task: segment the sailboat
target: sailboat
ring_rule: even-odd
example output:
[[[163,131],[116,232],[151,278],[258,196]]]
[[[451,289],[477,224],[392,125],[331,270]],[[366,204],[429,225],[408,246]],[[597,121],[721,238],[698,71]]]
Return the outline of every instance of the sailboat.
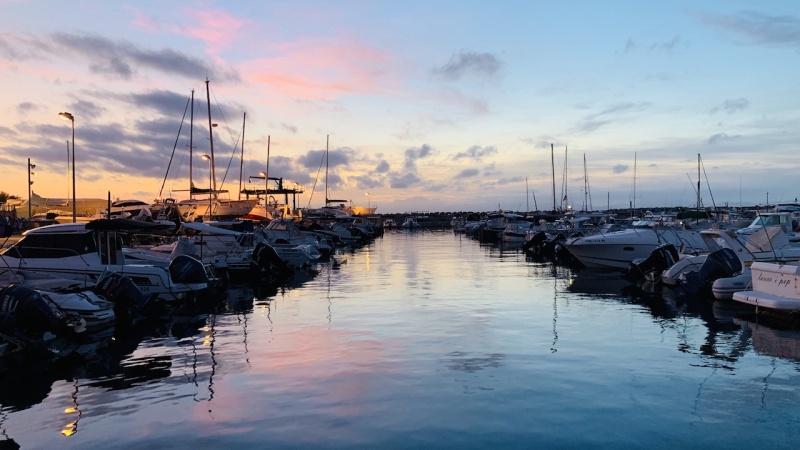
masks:
[[[215,157],[214,148],[213,129],[217,124],[212,124],[209,85],[210,81],[206,78],[206,85],[210,155],[203,155],[203,158],[209,160],[209,188],[197,188],[192,178],[192,134],[190,130],[190,189],[190,198],[175,203],[184,220],[191,221],[200,216],[206,220],[213,218],[235,218],[242,217],[249,213],[257,203],[257,198],[241,199],[241,168],[240,172],[240,193],[237,199],[223,199],[218,195],[229,191],[217,188]],[[193,198],[196,196],[208,196],[208,200]],[[244,146],[242,142],[242,162],[244,158]],[[193,130],[193,116],[194,108],[192,105],[192,128]],[[192,104],[195,96],[192,92]]]
[[[348,200],[334,199],[329,198],[328,173],[329,163],[328,165],[329,155],[329,136],[326,136],[326,145],[325,156],[326,166],[325,179],[326,183],[325,190],[325,205],[323,209],[330,215],[337,215],[360,216],[366,217],[375,213],[377,209],[377,205],[373,206],[370,205],[366,207],[353,205],[351,200],[349,206],[346,205],[347,201]]]

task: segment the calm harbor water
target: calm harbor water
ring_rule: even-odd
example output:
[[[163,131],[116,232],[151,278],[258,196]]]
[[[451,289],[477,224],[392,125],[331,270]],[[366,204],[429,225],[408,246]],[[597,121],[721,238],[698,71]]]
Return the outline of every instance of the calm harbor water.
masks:
[[[769,327],[739,318],[726,306],[630,291],[615,276],[526,259],[523,252],[485,245],[448,231],[397,231],[349,254],[349,261],[337,268],[322,265],[316,275],[298,276],[286,287],[233,285],[215,314],[127,330],[62,362],[0,375],[0,442],[25,448],[497,448],[726,448],[756,445],[760,448],[795,448],[800,422],[800,332]]]

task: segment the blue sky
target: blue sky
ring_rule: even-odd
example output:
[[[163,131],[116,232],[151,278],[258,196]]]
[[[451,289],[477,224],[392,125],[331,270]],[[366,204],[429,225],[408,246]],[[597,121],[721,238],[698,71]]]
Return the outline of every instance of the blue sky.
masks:
[[[695,206],[699,153],[702,159],[702,201],[705,206],[791,202],[798,196],[798,51],[800,47],[800,3],[789,1],[750,2],[736,1],[578,1],[558,2],[380,1],[138,2],[0,0],[0,81],[4,87],[0,115],[0,162],[4,172],[0,190],[27,197],[27,157],[37,165],[33,191],[45,197],[69,197],[66,154],[71,128],[57,114],[67,110],[75,116],[77,197],[154,199],[157,195],[183,198],[188,184],[188,117],[181,123],[190,93],[195,90],[194,146],[196,154],[209,153],[205,79],[210,79],[217,179],[236,196],[239,168],[244,123],[244,181],[249,188],[262,185],[247,178],[266,169],[269,136],[269,173],[306,188],[303,205],[320,206],[324,198],[323,150],[330,135],[328,182],[332,197],[378,206],[378,212],[553,209],[553,197],[560,208],[565,194],[573,208]],[[208,163],[194,159],[194,184],[208,184]],[[162,188],[173,147],[176,153]]]

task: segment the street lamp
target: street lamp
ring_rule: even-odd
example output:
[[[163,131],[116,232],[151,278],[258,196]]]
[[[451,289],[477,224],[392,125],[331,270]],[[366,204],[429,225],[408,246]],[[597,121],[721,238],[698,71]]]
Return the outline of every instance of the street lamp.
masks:
[[[62,119],[71,121],[72,133],[72,195],[73,217],[73,223],[76,223],[77,210],[76,207],[76,195],[75,174],[76,170],[75,165],[75,159],[74,138],[75,134],[74,117],[71,113],[67,112],[60,112],[59,115]]]
[[[28,217],[29,221],[32,216],[31,193],[31,187],[33,183],[30,176],[35,176],[35,173],[31,171],[35,168],[35,164],[31,164],[29,157],[28,159],[28,213]]]
[[[208,154],[204,154],[200,157],[209,162],[209,207],[208,211],[209,221],[211,220],[212,214],[212,167],[211,163],[212,159]]]

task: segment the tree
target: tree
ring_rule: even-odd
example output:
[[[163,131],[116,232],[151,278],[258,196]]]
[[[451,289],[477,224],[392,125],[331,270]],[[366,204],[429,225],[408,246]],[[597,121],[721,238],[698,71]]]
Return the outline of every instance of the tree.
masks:
[[[0,203],[5,203],[9,199],[21,199],[19,196],[10,194],[4,191],[0,191]]]

